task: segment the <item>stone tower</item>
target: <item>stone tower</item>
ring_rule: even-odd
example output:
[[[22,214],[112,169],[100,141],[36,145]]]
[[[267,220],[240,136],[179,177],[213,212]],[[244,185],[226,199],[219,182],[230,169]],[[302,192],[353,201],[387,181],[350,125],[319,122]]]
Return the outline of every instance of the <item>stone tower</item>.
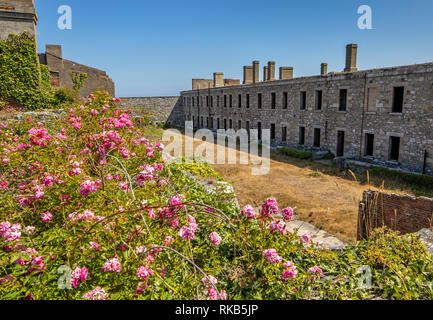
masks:
[[[27,31],[34,37],[36,42],[36,26],[38,18],[35,9],[34,0],[0,0],[0,40],[4,40],[7,39],[10,33],[19,34]]]

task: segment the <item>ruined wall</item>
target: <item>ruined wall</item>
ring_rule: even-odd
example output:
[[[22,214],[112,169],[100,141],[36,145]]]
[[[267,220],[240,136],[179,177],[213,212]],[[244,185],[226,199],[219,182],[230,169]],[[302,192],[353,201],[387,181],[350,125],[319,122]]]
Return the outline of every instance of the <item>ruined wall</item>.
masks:
[[[72,71],[83,73],[87,73],[87,78],[79,92],[80,97],[85,97],[95,91],[108,91],[110,95],[115,96],[115,84],[105,71],[100,70],[68,60],[62,58],[62,47],[59,45],[46,45],[46,54],[40,54],[40,63],[47,65],[50,69],[53,86],[54,85],[62,86],[72,88],[73,84],[71,76]]]
[[[122,98],[122,106],[125,108],[132,108],[135,114],[150,114],[153,122],[161,123],[165,123],[176,126],[184,126],[184,113],[182,107],[180,98],[177,96],[171,96],[167,97],[142,97],[126,98]]]
[[[239,129],[238,124],[241,120],[241,127],[245,128],[248,120],[250,129],[255,129],[260,121],[262,129],[268,129],[275,123],[276,133],[272,144],[294,147],[299,147],[299,127],[305,127],[305,148],[329,150],[337,155],[338,130],[344,132],[343,156],[347,158],[363,159],[379,165],[384,164],[393,167],[406,169],[415,172],[422,172],[424,161],[424,150],[428,151],[426,172],[433,175],[433,63],[426,64],[344,73],[330,73],[320,76],[305,77],[220,88],[211,88],[209,101],[214,102],[209,109],[206,104],[209,90],[185,91],[181,93],[184,105],[184,111],[187,119],[195,120],[195,127],[202,124],[196,120],[204,117],[204,126],[207,122],[206,118],[212,118],[211,128],[217,129],[217,120],[232,119],[234,129]],[[394,87],[404,87],[403,112],[392,112]],[[398,161],[390,159],[390,137],[400,137]],[[373,155],[366,155],[367,143],[366,134],[374,134]],[[346,109],[340,111],[340,93],[343,89],[347,90]],[[314,132],[315,128],[320,129],[320,147],[314,147]],[[316,107],[316,94],[318,90],[322,91],[322,106],[319,111]],[[301,110],[301,92],[306,92],[306,110]],[[232,98],[232,107],[223,105],[225,95],[228,102]],[[282,137],[283,127],[287,129],[287,138],[284,142]],[[262,107],[258,108],[258,97],[260,93],[262,97]],[[275,93],[275,107],[272,106],[272,93]],[[283,101],[287,92],[287,108]],[[237,99],[241,94],[241,106]],[[245,104],[249,96],[249,107]]]
[[[412,196],[392,194],[368,190],[364,192],[362,201],[360,203],[358,219],[358,240],[367,239],[372,229],[384,226],[399,231],[403,234],[417,232],[424,228],[430,228],[433,224],[433,199],[422,197],[417,198]]]
[[[99,90],[107,90],[113,97],[115,94],[115,87],[114,83],[104,71],[83,65],[69,60],[63,59],[62,52],[62,47],[58,45],[46,45],[46,53],[39,55],[40,63],[47,65],[50,69],[51,75],[51,82],[53,86],[62,86],[72,88],[73,86],[71,75],[71,71],[84,72],[88,75],[83,87],[79,92],[80,97],[87,97],[91,92]],[[38,18],[34,6],[34,0],[0,0],[0,40],[4,40],[8,37],[10,33],[20,34],[27,31],[37,40],[36,26]]]
[[[10,33],[19,34],[27,31],[36,38],[36,25],[38,19],[35,10],[34,4],[34,0],[0,0],[0,40],[3,40],[7,39]]]

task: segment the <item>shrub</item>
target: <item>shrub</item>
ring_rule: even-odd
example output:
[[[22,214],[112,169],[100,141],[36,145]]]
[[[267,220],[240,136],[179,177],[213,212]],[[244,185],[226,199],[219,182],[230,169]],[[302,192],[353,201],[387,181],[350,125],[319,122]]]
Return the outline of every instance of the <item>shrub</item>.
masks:
[[[433,176],[424,175],[416,174],[395,170],[391,170],[385,167],[371,166],[368,172],[373,176],[384,178],[389,178],[394,179],[402,183],[407,183],[425,188],[429,188],[429,189],[433,188]]]
[[[385,228],[380,228],[375,230],[368,241],[363,241],[359,244],[357,249],[359,255],[366,265],[371,266],[374,279],[378,285],[383,297],[391,297],[397,299],[418,299],[432,294],[432,261],[426,248],[417,236],[413,234],[408,234],[401,236],[398,232]],[[428,278],[430,283],[426,283],[424,275],[429,272]]]
[[[68,106],[72,104],[78,100],[78,97],[77,92],[72,89],[64,87],[60,87],[55,89],[54,88],[53,104],[56,106],[60,106],[64,105]]]
[[[290,148],[284,147],[281,150],[281,152],[285,155],[296,158],[301,159],[312,159],[313,154],[310,152],[306,151],[302,151]]]
[[[83,87],[84,83],[87,78],[87,73],[72,71],[71,73],[71,77],[73,84],[73,89],[78,95],[78,91]]]
[[[202,178],[220,178],[220,175],[213,170],[208,164],[203,162],[193,161],[190,163],[186,163],[184,158],[181,163],[177,166],[182,170],[184,170],[189,173],[197,177]]]
[[[413,237],[394,238],[382,235],[358,247],[351,247],[342,253],[326,250],[311,241],[308,235],[299,236],[287,231],[285,221],[293,218],[294,209],[286,208],[280,211],[276,199],[268,198],[257,212],[249,205],[238,211],[232,194],[223,187],[210,191],[183,172],[185,168],[170,159],[161,143],[150,143],[130,119],[130,110],[121,111],[119,101],[102,93],[94,93],[83,105],[71,108],[66,116],[50,127],[30,120],[9,125],[0,124],[0,148],[4,151],[0,156],[0,299],[226,299],[355,299],[378,295],[388,298],[432,298],[432,263],[423,246]],[[372,270],[372,288],[358,288],[358,268],[370,263]],[[208,176],[210,169],[197,163],[189,170]],[[389,240],[395,241],[388,249]]]

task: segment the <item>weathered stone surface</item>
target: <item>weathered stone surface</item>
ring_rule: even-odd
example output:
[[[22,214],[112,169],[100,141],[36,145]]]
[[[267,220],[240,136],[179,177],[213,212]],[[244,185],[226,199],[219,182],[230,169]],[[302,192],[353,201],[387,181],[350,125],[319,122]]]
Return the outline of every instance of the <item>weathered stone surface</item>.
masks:
[[[431,229],[423,228],[425,229],[423,229],[416,233],[415,234],[419,236],[421,241],[425,244],[431,255],[432,254],[433,256],[433,233]]]
[[[54,86],[61,86],[69,88],[73,88],[73,84],[71,76],[72,71],[87,74],[87,78],[83,86],[79,91],[80,97],[85,97],[95,91],[107,91],[111,96],[115,96],[115,86],[113,81],[104,71],[89,67],[70,60],[63,59],[62,54],[62,47],[59,45],[46,45],[46,52],[38,55],[40,63],[48,66],[51,74],[51,84]],[[18,34],[28,31],[30,35],[34,36],[37,48],[37,37],[36,26],[38,19],[34,4],[34,0],[0,0],[0,40],[6,40],[11,33]]]
[[[105,71],[104,71],[62,58],[62,46],[58,45],[46,45],[46,52],[43,54],[39,54],[39,59],[41,63],[46,65],[49,67],[51,74],[52,84],[69,88],[73,88],[73,83],[71,75],[71,72],[86,73],[87,77],[82,88],[79,91],[79,96],[86,97],[91,93],[95,91],[107,91],[111,96],[115,96],[115,84]]]
[[[347,245],[334,236],[325,231],[321,230],[306,222],[298,220],[294,220],[287,223],[287,230],[300,236],[304,234],[308,234],[311,238],[314,243],[321,242],[324,244],[318,246],[326,249],[335,250],[343,250]]]
[[[131,108],[134,112],[135,115],[146,115],[150,114],[150,118],[153,123],[165,123],[177,126],[182,126],[184,125],[183,121],[184,117],[183,110],[181,106],[180,98],[176,96],[172,97],[142,97],[126,98],[122,98],[122,108]]]
[[[433,62],[424,64],[350,72],[333,72],[315,76],[263,82],[202,90],[181,91],[182,106],[185,120],[193,121],[195,128],[207,127],[207,118],[211,129],[224,128],[224,119],[228,126],[232,119],[233,129],[238,129],[240,123],[242,128],[257,129],[259,121],[262,129],[271,129],[271,124],[275,124],[275,138],[271,144],[298,148],[300,127],[305,127],[305,147],[315,150],[325,150],[337,155],[338,133],[344,132],[343,156],[348,159],[366,161],[419,173],[423,171],[425,150],[427,152],[426,173],[433,174],[433,103],[432,93],[433,73]],[[402,112],[393,112],[394,89],[403,86],[403,105]],[[398,161],[391,161],[391,137],[400,138]],[[354,61],[356,57],[352,46],[349,52],[349,70],[356,71]],[[375,135],[372,145],[372,156],[367,155],[367,134]],[[347,90],[345,110],[340,109],[340,90]],[[316,107],[316,91],[322,91],[322,105],[320,111]],[[320,146],[314,144],[314,129],[320,129]],[[306,92],[306,109],[301,108],[301,92]],[[276,106],[272,107],[272,94],[276,94]],[[259,94],[262,98],[262,108],[258,104]],[[287,92],[287,109],[283,98]],[[286,128],[286,139],[283,139],[283,128]],[[239,95],[242,101],[239,105]]]
[[[18,114],[0,116],[0,121],[20,121],[25,120],[29,118],[31,118],[38,121],[50,121],[58,119],[67,113],[68,112],[62,109],[56,109],[54,110],[44,110],[28,112],[16,113]]]
[[[320,160],[326,157],[329,153],[328,151],[319,151],[317,152],[313,152],[312,160]]]
[[[31,36],[36,36],[36,26],[38,19],[34,6],[34,0],[0,0],[0,40],[4,40],[7,39],[10,33],[19,34],[27,30]]]
[[[358,240],[368,238],[372,229],[385,226],[391,229],[396,230],[403,234],[417,232],[422,229],[431,227],[433,215],[433,199],[424,197],[417,197],[409,195],[392,194],[370,190],[364,192],[362,201],[360,202],[358,220]]]
[[[306,234],[310,236],[311,240],[315,243],[320,242],[321,244],[315,247],[322,248],[332,250],[344,250],[347,245],[343,242],[334,236],[323,230],[317,228],[310,223],[295,219],[286,223],[287,227],[287,231],[294,233],[300,236]],[[253,208],[258,215],[259,213],[260,207]],[[278,218],[282,218],[282,216],[277,216]]]

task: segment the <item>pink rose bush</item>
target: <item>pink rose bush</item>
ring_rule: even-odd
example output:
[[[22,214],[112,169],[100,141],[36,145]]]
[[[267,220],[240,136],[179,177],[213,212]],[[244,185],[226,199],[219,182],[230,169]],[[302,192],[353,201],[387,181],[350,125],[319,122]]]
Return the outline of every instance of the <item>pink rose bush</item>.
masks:
[[[309,297],[315,289],[335,298],[335,286],[327,286],[324,274],[341,277],[338,288],[352,292],[345,280],[355,277],[358,265],[366,264],[365,250],[354,259],[339,259],[337,254],[317,246],[303,245],[311,240],[307,234],[301,237],[288,231],[285,224],[294,218],[294,209],[288,207],[279,211],[277,200],[270,197],[259,207],[258,214],[250,204],[239,209],[232,196],[222,191],[208,192],[190,176],[197,172],[213,172],[213,177],[222,180],[208,165],[195,163],[184,166],[167,160],[171,157],[163,154],[164,144],[151,140],[147,133],[148,127],[138,125],[145,122],[147,118],[138,118],[115,98],[100,92],[91,95],[80,105],[65,110],[62,118],[54,122],[38,123],[31,119],[15,123],[0,123],[0,254],[0,299],[79,299],[94,300],[117,299],[292,299]],[[63,265],[70,269],[70,290],[59,289],[58,284]]]
[[[242,216],[244,216],[248,218],[255,218],[257,216],[255,212],[253,207],[249,205],[246,205],[242,210],[240,214]]]
[[[282,261],[282,257],[280,257],[275,249],[268,249],[263,252],[263,257],[267,259],[270,263],[274,264],[279,263]]]
[[[108,296],[108,292],[107,294],[104,289],[100,287],[96,287],[91,291],[83,295],[83,298],[89,300],[106,300]]]
[[[266,217],[270,217],[273,215],[278,215],[279,213],[278,204],[275,198],[268,198],[264,204],[262,206],[262,216]]]
[[[72,272],[71,279],[71,285],[75,288],[77,288],[79,284],[80,283],[86,280],[88,275],[88,271],[86,267],[81,267],[83,268],[78,267]]]
[[[136,274],[138,278],[143,279],[141,280],[146,280],[149,276],[153,274],[153,271],[148,268],[149,267],[144,266],[140,266],[138,269]]]
[[[219,246],[222,240],[222,239],[218,233],[216,232],[212,232],[209,237],[210,240],[214,246]]]
[[[41,216],[41,220],[45,222],[49,222],[51,221],[53,217],[51,213],[49,212],[44,212],[46,213],[42,213]]]
[[[117,259],[119,258],[114,258],[107,260],[102,267],[102,271],[105,272],[119,272],[119,274],[122,270],[122,268],[119,260]]]
[[[284,267],[285,269],[282,274],[281,276],[284,280],[285,279],[295,278],[297,273],[296,268],[296,267],[293,262],[289,261],[291,262],[284,263]]]

